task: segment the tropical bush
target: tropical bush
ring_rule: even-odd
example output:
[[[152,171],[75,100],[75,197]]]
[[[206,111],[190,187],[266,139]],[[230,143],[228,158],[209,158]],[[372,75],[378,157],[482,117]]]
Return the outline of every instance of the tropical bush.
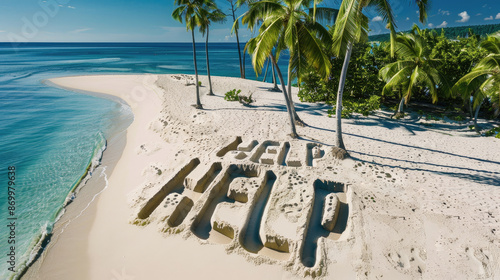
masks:
[[[248,95],[250,96],[240,95],[241,91],[240,89],[236,90],[236,88],[225,93],[225,95],[224,100],[229,101],[237,101],[244,105],[248,105],[254,102],[255,101],[251,98],[253,94]]]
[[[347,74],[343,98],[343,117],[348,117],[355,113],[366,114],[371,111],[366,108],[376,107],[376,103],[368,100],[372,96],[378,96],[381,106],[397,111],[399,101],[404,90],[403,85],[394,87],[382,95],[382,90],[385,84],[379,77],[379,72],[383,67],[401,59],[396,55],[391,57],[389,43],[383,42],[381,43],[359,43],[354,45]],[[435,69],[441,76],[446,78],[446,84],[453,85],[466,75],[487,56],[488,52],[480,46],[484,39],[472,33],[466,38],[458,38],[451,40],[443,33],[439,34],[435,31],[429,30],[421,30],[415,27],[411,32],[417,36],[422,36],[428,59],[440,62],[435,64]],[[335,105],[340,74],[344,58],[338,58],[331,55],[331,64],[330,77],[325,80],[314,71],[306,71],[301,77],[298,97],[303,102],[323,102],[331,106]],[[437,97],[437,106],[444,109],[446,113],[453,112],[452,120],[465,121],[467,116],[473,117],[475,112],[470,98],[475,92],[460,91],[450,95],[441,85],[434,94],[434,101]],[[483,101],[481,116],[490,119],[495,118],[499,110],[500,97],[495,94]],[[417,84],[412,92],[412,104],[430,104],[433,100],[433,96],[426,86]],[[435,112],[429,111],[423,112],[420,105],[419,114],[429,120],[438,118],[428,115]]]
[[[234,89],[225,93],[225,95],[224,100],[229,101],[239,101],[239,95],[241,92],[241,90],[239,88],[238,90]]]
[[[343,98],[345,100],[351,99],[364,101],[374,95],[380,95],[382,89],[384,84],[378,77],[379,69],[388,63],[393,61],[389,54],[387,44],[375,44],[361,43],[355,45],[351,56],[350,65],[347,72],[347,82],[345,86]],[[339,81],[338,73],[342,70],[343,59],[334,57],[331,61],[332,67],[330,71],[331,75],[325,82],[315,71],[310,71],[302,76],[301,89],[298,94],[299,99],[303,102],[323,102],[332,105],[336,102],[337,89]]]
[[[495,136],[495,138],[499,138],[500,140],[500,127],[496,127],[496,128],[491,129],[486,132],[485,135],[486,136]]]
[[[241,104],[246,105],[248,105],[254,102],[253,98],[252,100],[252,95],[254,94],[250,94],[248,97],[243,95],[241,96],[239,96],[239,100],[238,100]]]
[[[342,114],[342,118],[350,118],[355,113],[360,114],[364,116],[367,116],[371,114],[376,110],[380,109],[380,96],[372,95],[370,98],[362,100],[363,99],[354,100],[350,99],[344,100]],[[328,116],[331,117],[335,115],[336,105],[332,109],[328,110]]]

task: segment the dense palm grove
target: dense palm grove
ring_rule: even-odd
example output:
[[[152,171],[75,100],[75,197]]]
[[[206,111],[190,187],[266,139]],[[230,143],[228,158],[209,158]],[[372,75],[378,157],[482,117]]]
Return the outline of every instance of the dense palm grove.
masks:
[[[395,111],[397,117],[401,117],[405,106],[419,111],[441,117],[445,114],[448,118],[461,121],[470,117],[476,121],[479,112],[486,118],[495,118],[498,114],[499,95],[498,78],[499,64],[498,53],[500,47],[498,35],[482,38],[471,33],[467,38],[447,39],[444,33],[438,34],[434,31],[422,30],[415,26],[412,33],[397,35],[395,56],[390,56],[390,43],[359,43],[355,45],[351,59],[351,66],[348,70],[344,101],[343,117],[348,117],[354,113],[367,114],[383,105]],[[339,73],[342,66],[342,59],[333,57],[331,75],[326,81],[313,72],[306,74],[303,79],[299,96],[302,101],[311,102],[325,102],[334,106],[336,99],[336,86],[339,82],[339,77],[334,73]],[[487,79],[488,74],[492,80],[489,86],[473,85],[481,79]],[[411,76],[419,66],[419,79],[413,84]],[[468,81],[469,73],[477,73],[476,81]],[[487,67],[491,73],[476,70]],[[481,63],[486,58],[489,62]],[[490,45],[489,50],[485,45]]]
[[[298,137],[295,125],[305,125],[295,111],[291,95],[291,85],[296,82],[300,89],[299,98],[305,102],[324,102],[332,106],[330,116],[336,116],[335,142],[338,147],[345,149],[342,139],[341,118],[351,117],[355,113],[367,115],[383,106],[393,111],[395,119],[404,117],[405,107],[421,113],[432,112],[460,121],[473,120],[476,132],[482,132],[476,122],[480,112],[487,118],[497,118],[500,111],[500,34],[485,36],[476,35],[471,28],[464,37],[449,38],[444,30],[439,33],[435,30],[421,30],[415,25],[409,32],[396,34],[396,24],[390,4],[387,0],[343,0],[339,9],[317,6],[321,1],[301,0],[229,1],[232,8],[233,30],[236,34],[241,24],[256,32],[246,45],[245,50],[252,58],[252,63],[256,73],[261,73],[266,63],[271,64],[281,83],[285,102],[290,119],[291,137]],[[221,12],[213,0],[176,0],[175,4],[179,6],[173,13],[174,18],[181,21],[185,20],[187,29],[192,32],[197,28],[204,33],[211,22],[222,21]],[[368,42],[368,19],[363,13],[366,8],[374,8],[385,21],[390,32],[389,42]],[[414,0],[418,8],[421,22],[426,22],[429,0]],[[285,50],[289,54],[288,69],[279,69],[277,61]],[[247,5],[247,11],[236,19],[234,11],[242,5]],[[197,85],[197,108],[202,108],[199,98],[199,90]],[[283,80],[282,71],[287,71],[288,81]]]
[[[485,37],[496,32],[500,29],[500,24],[489,24],[487,25],[480,25],[466,26],[450,27],[431,29],[439,33],[443,30],[445,31],[445,36],[449,39],[456,39],[458,36],[463,38],[468,36],[471,31],[475,34],[480,36]],[[391,35],[387,34],[376,34],[378,35],[373,35],[369,37],[369,41],[378,41],[380,42],[389,41]],[[403,33],[409,33],[412,31],[410,30],[406,31],[403,31]]]
[[[354,113],[367,113],[379,107],[379,102],[398,111],[400,102],[403,96],[408,97],[405,106],[416,104],[433,104],[440,105],[445,109],[459,113],[469,113],[470,105],[474,106],[475,99],[471,101],[470,97],[474,97],[474,93],[467,94],[465,90],[453,89],[454,85],[474,68],[481,60],[491,53],[479,46],[486,39],[472,34],[466,38],[460,38],[453,40],[447,39],[444,33],[438,34],[434,31],[421,30],[416,27],[410,34],[398,35],[396,42],[396,52],[394,58],[390,54],[390,43],[386,42],[378,43],[359,43],[355,45],[351,59],[351,66],[348,71],[348,83],[346,83],[344,109],[345,116]],[[339,73],[342,65],[342,59],[333,57],[331,75],[325,82],[320,76],[312,72],[305,74],[299,96],[302,101],[313,102],[323,101],[333,105],[336,99],[336,87],[339,77],[334,73]],[[420,60],[423,71],[431,71],[438,75],[436,87],[431,87],[424,83],[416,84],[408,91],[411,73]],[[485,116],[489,118],[494,117],[494,104],[498,99],[498,92],[491,94],[492,99],[486,99],[482,105]],[[397,70],[402,70],[398,80],[394,75]],[[398,69],[398,64],[404,64],[408,69]],[[437,108],[433,106],[426,106],[430,108]]]

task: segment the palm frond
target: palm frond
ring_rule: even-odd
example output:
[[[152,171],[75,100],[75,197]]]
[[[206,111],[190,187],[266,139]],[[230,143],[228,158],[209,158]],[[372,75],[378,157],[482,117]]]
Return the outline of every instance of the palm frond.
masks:
[[[361,12],[361,8],[359,4],[359,0],[343,0],[338,15],[337,20],[334,26],[334,33],[333,37],[332,50],[335,55],[339,56],[346,53],[348,47],[350,43],[354,43],[356,40],[356,36],[359,32],[358,29],[360,28],[359,24],[359,20]]]
[[[416,3],[419,9],[419,21],[424,24],[427,18],[427,12],[430,7],[430,3],[429,0],[416,0]]]
[[[313,21],[317,21],[322,22],[328,24],[334,24],[338,15],[339,11],[338,9],[329,8],[325,7],[316,7],[316,9],[314,13],[314,9],[309,9],[309,16],[313,18]]]
[[[480,43],[480,46],[491,54],[500,54],[500,33],[488,37],[488,38]]]
[[[255,48],[254,48],[252,56],[252,63],[256,72],[260,74],[262,70],[264,62],[271,53],[272,50],[278,40],[283,22],[281,19],[278,19],[268,25],[262,27],[264,28],[256,38]]]
[[[187,7],[185,6],[180,6],[175,9],[174,10],[172,14],[173,19],[180,22],[181,23],[183,22],[183,18],[182,16]]]
[[[393,75],[388,78],[387,82],[382,91],[382,95],[385,95],[389,93],[396,87],[401,85],[405,85],[407,84],[409,80],[408,78],[411,74],[411,68],[407,67],[400,69]]]
[[[270,16],[274,14],[279,14],[285,11],[283,8],[277,1],[269,0],[264,1],[260,1],[249,4],[249,10],[241,16],[242,23],[248,26],[251,31],[258,25],[258,23],[263,21]]]
[[[307,59],[309,64],[317,70],[322,77],[327,78],[330,72],[331,66],[330,60],[323,50],[323,46],[319,39],[314,35],[312,30],[309,29],[307,25],[300,25],[300,28],[298,28],[298,37],[300,46],[302,46],[300,49],[301,51]]]

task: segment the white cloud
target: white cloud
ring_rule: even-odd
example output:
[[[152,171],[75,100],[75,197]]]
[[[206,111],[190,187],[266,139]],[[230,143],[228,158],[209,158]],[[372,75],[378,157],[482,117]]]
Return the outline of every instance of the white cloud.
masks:
[[[440,25],[437,26],[437,28],[443,28],[447,27],[448,23],[447,21],[443,21]]]
[[[462,18],[459,20],[457,20],[457,22],[461,22],[464,23],[469,21],[470,17],[470,15],[466,12],[468,11],[464,11],[464,12],[457,14]]]
[[[446,10],[443,10],[439,9],[438,12],[438,14],[449,16],[450,14],[450,12]]]
[[[481,13],[477,13],[476,16],[481,16],[483,14]]]
[[[500,13],[498,13],[495,18],[496,19],[500,19]]]
[[[376,22],[383,21],[383,18],[381,16],[377,16],[373,18],[372,21],[372,22]]]
[[[7,31],[1,30],[0,29],[0,33],[6,32]]]
[[[434,28],[434,24],[430,23],[428,25],[429,28]]]
[[[493,20],[494,19],[493,16],[491,16],[483,19],[486,21]]]
[[[481,7],[485,8],[489,5],[485,4]]]
[[[77,9],[73,6],[68,6],[68,8],[73,9]]]
[[[70,32],[70,33],[75,34],[76,34],[80,33],[85,32],[93,29],[91,28],[81,28],[83,29],[79,29],[71,31]]]
[[[408,21],[411,19],[408,17],[405,19]]]

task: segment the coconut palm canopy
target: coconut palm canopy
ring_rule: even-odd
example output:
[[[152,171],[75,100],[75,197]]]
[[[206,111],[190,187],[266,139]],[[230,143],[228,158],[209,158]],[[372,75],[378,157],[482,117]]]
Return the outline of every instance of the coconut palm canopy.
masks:
[[[242,23],[248,25],[249,29],[253,30],[260,24],[259,35],[249,40],[245,48],[252,56],[252,64],[256,73],[260,74],[264,66],[265,61],[270,58],[277,72],[283,86],[283,91],[290,118],[292,137],[297,137],[295,129],[295,122],[302,123],[295,111],[291,96],[291,81],[295,78],[299,78],[308,69],[313,68],[325,78],[329,75],[331,65],[329,56],[325,53],[325,46],[331,45],[331,35],[322,25],[313,20],[309,13],[311,0],[291,0],[287,1],[277,0],[267,0],[248,3],[249,9],[242,17]],[[283,50],[288,50],[289,54],[288,73],[288,94],[280,71],[276,62]]]
[[[419,86],[425,88],[432,97],[433,102],[436,102],[438,98],[438,87],[448,94],[450,88],[445,77],[440,74],[436,67],[439,60],[431,59],[431,54],[432,50],[426,46],[426,40],[417,33],[415,34],[410,33],[398,36],[396,40],[395,52],[399,60],[388,65],[381,69],[379,75],[386,83],[383,89],[383,95],[396,88],[400,87],[404,88],[402,97],[406,103],[410,100],[413,91]]]
[[[172,17],[183,24],[183,20],[186,24],[186,29],[189,31],[193,30],[203,24],[205,16],[207,13],[207,11],[216,7],[214,2],[209,0],[175,0],[173,5],[178,6],[172,13]]]
[[[340,56],[345,55],[344,62],[340,78],[337,96],[336,114],[337,122],[335,141],[338,148],[345,149],[342,137],[341,115],[342,111],[342,100],[349,63],[354,43],[367,40],[368,36],[368,25],[369,19],[363,14],[363,10],[368,7],[374,8],[386,23],[391,35],[391,55],[394,55],[396,42],[395,43],[396,34],[395,30],[396,26],[392,9],[388,0],[343,0],[339,12],[334,28],[333,42],[332,49],[335,55]],[[419,21],[424,22],[427,16],[428,0],[416,0],[416,3],[419,8]]]
[[[252,63],[255,71],[260,74],[266,60],[274,48],[277,58],[283,50],[288,50],[290,54],[290,71],[292,75],[289,79],[297,77],[301,70],[307,67],[312,66],[323,75],[327,76],[331,67],[330,60],[324,51],[324,45],[328,46],[331,40],[331,36],[325,28],[320,24],[313,21],[309,14],[311,0],[293,0],[289,1],[267,0],[250,3],[248,12],[243,15],[242,19],[242,23],[247,24],[252,31],[260,22],[259,34],[248,42],[247,49],[252,55]]]
[[[500,32],[490,36],[480,44],[480,47],[487,51],[488,55],[484,58],[475,66],[471,72],[460,79],[453,88],[455,92],[468,92],[477,89],[475,98],[474,107],[479,106],[486,96],[487,97],[491,98],[496,108],[495,115],[500,114],[500,106],[499,108],[500,100]]]
[[[215,10],[217,8],[214,2],[209,0],[175,0],[173,4],[179,6],[172,12],[172,17],[176,20],[182,23],[184,19],[187,30],[191,31],[193,48],[193,57],[195,72],[196,102],[195,106],[198,110],[203,108],[200,100],[196,54],[194,31],[196,27],[208,28],[208,25],[206,23],[207,16],[209,15],[211,10]]]

